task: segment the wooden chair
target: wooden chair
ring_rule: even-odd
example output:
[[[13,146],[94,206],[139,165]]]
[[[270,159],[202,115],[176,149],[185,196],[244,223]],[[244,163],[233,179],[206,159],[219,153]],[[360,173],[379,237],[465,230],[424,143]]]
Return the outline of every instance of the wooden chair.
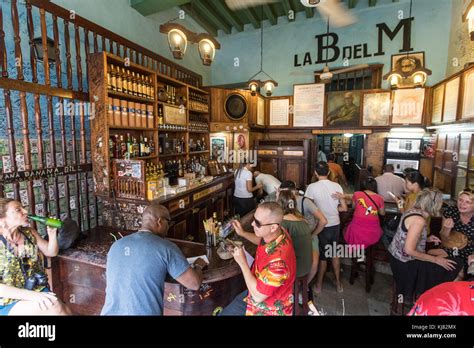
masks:
[[[308,315],[309,310],[308,301],[309,301],[308,296],[308,279],[307,275],[295,279],[294,287],[294,316],[304,316]],[[302,298],[302,304],[299,304],[299,299],[300,293]]]

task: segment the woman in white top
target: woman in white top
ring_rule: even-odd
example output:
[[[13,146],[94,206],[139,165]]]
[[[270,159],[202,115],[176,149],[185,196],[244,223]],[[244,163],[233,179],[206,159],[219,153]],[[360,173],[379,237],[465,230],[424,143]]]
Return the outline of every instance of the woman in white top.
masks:
[[[240,166],[235,173],[235,187],[233,201],[234,208],[235,214],[238,214],[242,217],[249,212],[256,208],[256,204],[255,200],[253,196],[253,192],[260,189],[264,186],[261,184],[253,186],[253,175],[251,171],[252,164],[246,161],[240,164]]]

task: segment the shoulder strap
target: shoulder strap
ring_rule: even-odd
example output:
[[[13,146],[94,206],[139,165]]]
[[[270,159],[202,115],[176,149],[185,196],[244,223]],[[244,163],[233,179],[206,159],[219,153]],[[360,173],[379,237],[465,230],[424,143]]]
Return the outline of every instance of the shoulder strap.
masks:
[[[372,198],[364,191],[362,191],[369,199],[375,206],[377,210],[378,211],[379,211],[379,207],[378,206]]]
[[[301,209],[301,213],[304,215],[305,215],[304,212],[304,200],[308,197],[303,196],[301,205],[302,205]]]
[[[403,231],[407,232],[407,229],[405,225],[405,221],[408,217],[415,216],[419,216],[423,217],[423,215],[422,214],[417,212],[413,212],[408,214],[404,217],[403,218],[401,228],[402,226]]]

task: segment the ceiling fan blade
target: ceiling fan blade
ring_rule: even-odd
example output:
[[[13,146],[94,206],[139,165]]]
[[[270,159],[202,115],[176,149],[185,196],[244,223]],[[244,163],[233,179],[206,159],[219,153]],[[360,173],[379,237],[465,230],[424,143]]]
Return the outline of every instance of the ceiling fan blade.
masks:
[[[330,71],[334,74],[337,74],[350,72],[356,70],[368,68],[370,66],[367,64],[360,64],[358,65],[350,66],[346,68],[338,69],[339,70]]]
[[[271,3],[275,3],[279,1],[280,0],[225,0],[225,2],[227,6],[230,10],[239,10],[252,7],[263,5]]]
[[[340,0],[327,0],[323,1],[316,7],[325,18],[329,17],[330,25],[334,27],[344,27],[353,24],[358,21],[356,18],[345,5],[340,2]]]

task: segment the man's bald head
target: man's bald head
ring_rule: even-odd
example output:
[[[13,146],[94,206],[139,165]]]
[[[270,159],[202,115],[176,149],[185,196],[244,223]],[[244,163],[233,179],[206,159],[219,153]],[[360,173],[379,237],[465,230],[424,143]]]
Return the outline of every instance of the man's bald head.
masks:
[[[157,200],[151,202],[145,210],[142,216],[142,228],[147,229],[155,233],[162,234],[167,232],[169,226],[165,224],[165,220],[169,222],[171,219],[168,209],[164,206],[160,204]]]

